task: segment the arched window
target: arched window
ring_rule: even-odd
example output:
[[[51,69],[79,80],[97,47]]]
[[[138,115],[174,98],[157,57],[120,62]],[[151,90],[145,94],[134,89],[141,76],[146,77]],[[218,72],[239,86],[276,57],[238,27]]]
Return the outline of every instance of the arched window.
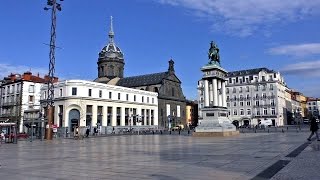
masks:
[[[154,92],[158,92],[157,93],[159,92],[158,87],[154,87]]]

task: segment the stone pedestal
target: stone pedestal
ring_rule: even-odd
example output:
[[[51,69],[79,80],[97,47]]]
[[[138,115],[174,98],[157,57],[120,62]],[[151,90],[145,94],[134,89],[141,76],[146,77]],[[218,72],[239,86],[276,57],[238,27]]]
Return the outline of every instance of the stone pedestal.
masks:
[[[227,117],[227,108],[221,107],[208,107],[202,109],[203,117],[203,119],[200,119],[198,125],[195,130],[195,131],[192,136],[211,136],[215,137],[220,136],[230,136],[239,134],[239,131],[236,130],[236,128]]]

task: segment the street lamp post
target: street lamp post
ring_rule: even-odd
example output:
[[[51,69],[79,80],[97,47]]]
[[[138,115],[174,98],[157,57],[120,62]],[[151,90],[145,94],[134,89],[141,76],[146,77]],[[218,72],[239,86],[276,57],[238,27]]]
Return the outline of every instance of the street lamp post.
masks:
[[[49,63],[48,84],[47,105],[47,115],[48,121],[46,135],[46,139],[48,140],[52,140],[52,132],[53,116],[54,110],[53,112],[54,87],[54,82],[55,62],[55,51],[56,45],[55,47],[56,35],[56,10],[61,11],[61,4],[56,2],[58,0],[47,0],[47,6],[49,6],[50,7],[45,7],[44,10],[48,10],[51,9],[51,26],[50,47],[49,59],[50,59]],[[59,0],[62,1],[64,0]]]

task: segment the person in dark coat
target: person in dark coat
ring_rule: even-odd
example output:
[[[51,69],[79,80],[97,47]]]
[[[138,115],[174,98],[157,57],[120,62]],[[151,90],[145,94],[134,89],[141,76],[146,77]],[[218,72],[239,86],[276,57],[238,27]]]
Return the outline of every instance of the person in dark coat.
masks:
[[[308,139],[308,141],[311,141],[311,137],[315,134],[316,134],[317,140],[318,141],[320,141],[318,134],[318,129],[319,129],[318,125],[316,121],[316,119],[317,118],[313,117],[311,119],[310,125],[310,129],[311,133]]]
[[[86,137],[90,136],[89,135],[89,133],[90,131],[88,127],[86,130]]]

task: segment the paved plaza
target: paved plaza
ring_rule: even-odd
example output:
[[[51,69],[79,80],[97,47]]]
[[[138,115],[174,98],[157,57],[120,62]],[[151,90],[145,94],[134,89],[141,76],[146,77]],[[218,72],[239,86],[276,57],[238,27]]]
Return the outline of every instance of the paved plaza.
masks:
[[[296,156],[285,157],[306,143],[306,138],[309,132],[274,133],[243,133],[235,137],[212,138],[172,135],[131,135],[89,138],[83,140],[63,139],[51,141],[36,141],[32,142],[22,141],[17,144],[3,144],[0,148],[0,180],[8,179],[12,180],[27,179],[142,179],[168,180],[205,179],[211,180],[216,179],[268,179],[268,173],[272,173],[273,169],[269,167],[280,162],[286,162],[286,166],[275,175],[272,179],[319,179],[320,169],[314,166],[319,164],[319,143],[315,141],[306,144]]]

